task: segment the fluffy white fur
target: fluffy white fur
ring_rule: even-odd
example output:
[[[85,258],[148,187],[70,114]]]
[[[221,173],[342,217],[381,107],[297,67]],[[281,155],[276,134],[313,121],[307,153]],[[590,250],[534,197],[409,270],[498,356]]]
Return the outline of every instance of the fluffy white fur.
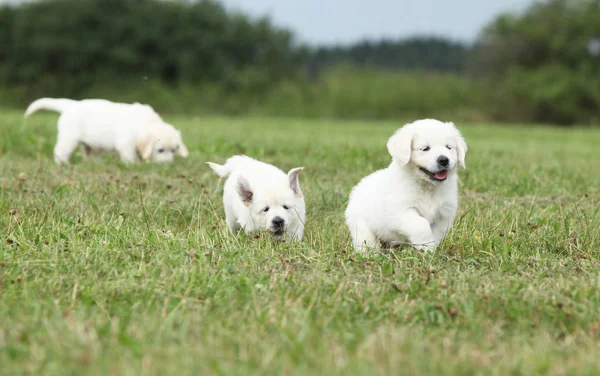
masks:
[[[30,104],[25,113],[25,118],[40,110],[47,110],[59,112],[57,143],[54,149],[54,159],[57,164],[68,164],[72,153],[81,144],[85,156],[96,155],[103,152],[117,152],[124,163],[132,163],[141,160],[160,162],[171,162],[176,154],[183,157],[188,157],[188,150],[182,141],[180,132],[171,125],[166,123],[150,106],[137,103],[131,104],[117,103],[101,99],[90,99],[78,101],[67,99],[41,98]]]
[[[396,247],[406,244],[425,251],[432,251],[439,245],[451,227],[456,214],[458,204],[457,191],[457,166],[465,168],[466,143],[453,123],[445,123],[431,119],[425,119],[408,124],[398,130],[388,141],[387,148],[393,159],[388,168],[377,171],[361,180],[352,190],[345,215],[351,234],[355,250],[359,252],[382,245],[392,247]]]
[[[277,238],[284,237],[290,240],[302,241],[305,218],[305,206],[304,197],[300,187],[298,176],[304,167],[295,168],[286,173],[274,166],[256,160],[246,156],[233,156],[226,161],[225,166],[210,162],[206,162],[220,177],[227,178],[224,187],[223,198],[227,225],[232,234],[237,234],[240,229],[244,229],[248,233],[258,230],[268,230]]]

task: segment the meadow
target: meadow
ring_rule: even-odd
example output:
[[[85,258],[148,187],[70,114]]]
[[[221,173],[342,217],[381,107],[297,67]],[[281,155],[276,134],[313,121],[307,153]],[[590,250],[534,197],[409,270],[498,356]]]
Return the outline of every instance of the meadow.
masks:
[[[99,164],[76,157],[70,167],[55,167],[52,158],[57,116],[43,113],[25,121],[21,112],[5,111],[0,114],[0,370],[1,374],[122,375],[376,374],[527,374],[597,374],[600,368],[600,174],[598,170],[600,135],[598,129],[459,124],[469,146],[465,170],[461,172],[459,213],[454,228],[435,254],[423,255],[404,249],[361,256],[352,252],[343,214],[349,192],[361,177],[390,163],[384,143],[401,122],[302,120],[271,118],[165,117],[181,129],[191,156],[170,165],[121,166],[116,157],[107,156]],[[228,156],[243,153],[287,169],[301,165],[306,167],[299,179],[307,201],[307,226],[302,244],[277,244],[265,235],[232,237],[226,230],[221,200],[222,184],[203,162],[224,162]]]

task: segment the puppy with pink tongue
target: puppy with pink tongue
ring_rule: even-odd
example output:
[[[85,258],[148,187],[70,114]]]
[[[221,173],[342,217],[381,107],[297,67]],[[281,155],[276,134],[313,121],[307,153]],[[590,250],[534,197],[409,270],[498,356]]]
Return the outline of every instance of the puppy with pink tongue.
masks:
[[[458,207],[458,185],[457,167],[465,168],[465,157],[467,146],[462,136],[453,123],[446,123],[431,119],[424,119],[408,124],[401,128],[388,140],[387,147],[393,159],[389,167],[375,172],[362,179],[352,190],[345,215],[355,250],[360,252],[381,246],[394,247],[406,245],[425,251],[433,251],[442,241],[451,227]]]

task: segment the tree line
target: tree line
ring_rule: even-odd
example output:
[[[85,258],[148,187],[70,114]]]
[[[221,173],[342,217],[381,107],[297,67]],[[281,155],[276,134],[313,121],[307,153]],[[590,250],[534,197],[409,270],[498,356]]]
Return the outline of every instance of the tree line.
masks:
[[[242,112],[260,104],[261,100],[278,97],[301,101],[304,106],[315,106],[311,113],[326,112],[327,93],[337,92],[337,82],[352,81],[357,93],[372,92],[392,77],[407,81],[407,73],[457,76],[463,83],[450,79],[464,100],[470,91],[473,97],[462,102],[476,104],[486,118],[498,120],[551,122],[565,124],[600,121],[600,3],[596,0],[549,0],[536,3],[521,14],[502,14],[483,30],[473,46],[435,37],[360,42],[353,45],[310,48],[299,44],[291,31],[275,26],[266,18],[252,18],[242,14],[228,11],[217,1],[103,0],[47,0],[15,6],[2,6],[0,12],[0,98],[21,105],[38,96],[82,97],[99,91],[91,88],[110,87],[118,95],[132,85],[142,97],[148,90],[150,81],[159,87],[156,92],[186,90],[213,103],[215,111],[232,108]],[[427,100],[427,92],[444,88],[416,85],[410,81],[415,95]],[[385,111],[365,107],[357,113],[394,115],[393,106],[388,104]],[[362,101],[352,106],[377,106],[376,101]],[[406,85],[399,80],[389,87]],[[436,79],[422,80],[435,85]],[[390,71],[405,72],[390,76]],[[234,106],[219,105],[234,101]],[[355,68],[339,70],[339,66]],[[349,73],[356,76],[348,80]]]
[[[173,2],[150,0],[48,0],[17,6],[6,6],[0,9],[0,82],[6,84],[45,86],[44,90],[73,94],[80,92],[97,80],[111,80],[117,84],[122,80],[150,77],[169,85],[176,85],[182,82],[195,83],[216,82],[231,89],[246,85],[268,86],[284,78],[291,78],[298,73],[298,66],[308,58],[304,49],[294,46],[292,33],[273,26],[267,18],[253,20],[241,14],[230,14],[216,1],[184,2]]]
[[[341,64],[348,64],[363,67],[377,67],[389,69],[416,70],[462,73],[466,65],[469,47],[463,43],[451,41],[438,37],[415,37],[407,39],[398,40],[364,41],[348,46],[321,47],[316,49],[312,56],[313,65],[321,69]]]

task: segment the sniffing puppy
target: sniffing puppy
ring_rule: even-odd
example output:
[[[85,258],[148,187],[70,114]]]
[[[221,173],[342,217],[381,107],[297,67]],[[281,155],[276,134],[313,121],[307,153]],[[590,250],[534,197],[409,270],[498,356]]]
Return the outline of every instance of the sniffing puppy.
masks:
[[[399,129],[388,141],[387,148],[393,159],[389,167],[378,171],[362,179],[352,190],[345,215],[351,234],[355,250],[359,252],[381,245],[395,247],[407,244],[424,251],[432,251],[439,245],[451,227],[456,214],[458,204],[457,191],[457,167],[465,168],[466,143],[452,122],[445,123],[431,119],[412,122]]]
[[[40,110],[47,110],[59,112],[57,143],[54,149],[54,159],[57,164],[68,164],[72,153],[81,144],[85,155],[97,155],[103,152],[117,152],[124,163],[133,163],[140,160],[160,162],[171,162],[176,154],[183,157],[188,157],[188,150],[182,141],[180,132],[171,125],[166,123],[150,106],[137,103],[131,104],[117,103],[101,99],[90,99],[78,101],[67,99],[41,98],[30,104],[25,113],[25,118]]]
[[[269,231],[277,238],[284,237],[291,240],[302,241],[305,218],[305,206],[304,197],[300,187],[298,176],[304,167],[293,168],[286,174],[276,167],[256,160],[246,156],[233,156],[226,161],[225,166],[210,162],[206,162],[220,177],[227,178],[224,187],[223,197],[227,226],[232,234],[237,234],[239,230],[244,229],[246,233],[265,229]]]

